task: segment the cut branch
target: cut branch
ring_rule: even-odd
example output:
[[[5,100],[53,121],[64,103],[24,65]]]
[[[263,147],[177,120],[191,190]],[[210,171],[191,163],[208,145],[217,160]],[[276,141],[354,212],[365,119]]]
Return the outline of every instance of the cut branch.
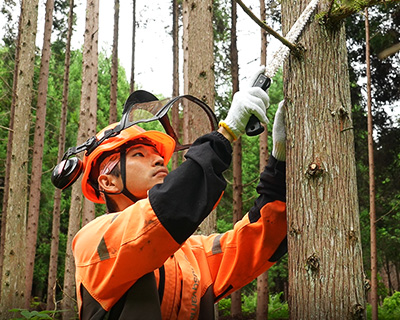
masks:
[[[390,56],[394,54],[399,51],[400,51],[400,43],[398,43],[394,45],[389,47],[382,51],[378,54],[378,58],[382,60],[385,59]]]
[[[297,51],[297,49],[296,45],[292,43],[278,33],[255,16],[253,12],[240,0],[235,0],[249,16],[252,20],[256,22],[260,27],[280,41],[285,45],[291,49],[293,51]]]

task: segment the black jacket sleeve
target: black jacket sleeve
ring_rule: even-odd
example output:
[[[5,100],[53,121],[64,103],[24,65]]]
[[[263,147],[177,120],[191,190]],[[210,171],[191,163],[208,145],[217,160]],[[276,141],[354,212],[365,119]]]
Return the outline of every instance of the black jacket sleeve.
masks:
[[[177,242],[181,244],[192,235],[200,224],[212,210],[217,203],[226,187],[226,182],[222,174],[230,166],[232,149],[228,140],[221,134],[217,132],[212,132],[196,140],[185,156],[187,160],[183,163],[175,170],[168,174],[163,183],[155,186],[149,191],[149,199],[153,209],[159,220]]]
[[[262,207],[271,202],[278,200],[286,203],[286,162],[278,161],[271,155],[269,158],[268,163],[264,170],[260,176],[260,181],[257,187],[257,191],[259,194],[259,196],[255,202],[254,206],[250,209],[249,214],[249,218],[251,222],[257,221],[260,216],[260,211]]]
[[[252,207],[249,212],[249,219],[251,223],[258,221],[261,216],[261,211],[263,207],[275,201],[279,201],[286,202],[286,162],[278,161],[271,154],[267,165],[260,176],[260,181],[257,187],[257,191],[259,196]],[[269,260],[270,262],[274,262],[281,258],[287,251],[287,237],[284,239]]]

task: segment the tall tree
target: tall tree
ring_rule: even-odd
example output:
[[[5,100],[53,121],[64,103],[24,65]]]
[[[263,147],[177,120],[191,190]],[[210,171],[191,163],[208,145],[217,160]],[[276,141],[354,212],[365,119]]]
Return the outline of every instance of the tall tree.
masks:
[[[392,284],[387,276],[389,263],[400,261],[398,252],[399,244],[398,237],[396,236],[399,217],[397,213],[400,185],[398,179],[393,177],[393,173],[398,171],[398,152],[397,145],[399,131],[397,127],[398,120],[395,115],[390,115],[388,111],[396,111],[400,95],[399,91],[400,75],[397,71],[400,59],[400,55],[389,56],[381,61],[379,53],[399,42],[400,3],[386,2],[369,10],[368,24],[372,35],[369,42],[370,50],[369,55],[371,75],[371,94],[373,106],[374,147],[376,207],[376,246],[377,270],[381,284],[386,285],[389,291],[393,289]],[[372,232],[370,215],[371,207],[369,193],[368,160],[367,103],[367,95],[362,95],[362,91],[367,92],[369,86],[366,81],[362,86],[351,85],[356,145],[357,174],[362,232],[364,264],[366,269],[372,271],[371,256],[373,256],[371,238]],[[366,68],[360,68],[359,65],[364,65],[367,58],[365,40],[366,28],[364,15],[358,14],[347,18],[346,24],[350,65],[350,74],[352,83],[356,83],[358,79],[366,77]],[[371,271],[371,296],[374,295],[374,276]],[[392,280],[396,280],[396,275],[392,273]],[[381,300],[383,291],[379,290],[380,296]]]
[[[232,160],[233,180],[233,225],[243,217],[243,194],[242,171],[242,140],[240,138],[233,143],[233,156]],[[236,2],[233,0],[231,2],[231,31],[230,38],[231,42],[230,53],[231,66],[232,84],[232,94],[236,93],[239,89],[239,68],[238,61],[237,38],[237,7]],[[242,315],[242,311],[241,290],[239,289],[231,294],[231,313],[232,317],[238,317]]]
[[[40,202],[43,154],[43,148],[45,132],[47,99],[49,71],[49,64],[51,52],[51,38],[53,19],[54,0],[46,0],[46,6],[44,32],[41,62],[39,76],[38,94],[36,112],[36,117],[34,139],[32,161],[32,167],[30,185],[28,215],[27,225],[26,272],[25,279],[26,283],[25,294],[25,307],[29,309],[32,288],[35,256],[36,252],[37,234],[40,206]]]
[[[25,277],[26,224],[27,196],[29,135],[35,55],[35,44],[37,28],[37,14],[38,0],[24,0],[21,5],[20,50],[17,77],[14,123],[14,133],[11,150],[10,175],[8,195],[7,216],[5,231],[4,251],[0,303],[0,318],[7,318],[9,309],[24,306]]]
[[[180,11],[179,2],[176,0],[172,0],[172,15],[173,21],[172,25],[173,53],[173,81],[172,96],[174,97],[179,96],[179,21]],[[175,108],[172,112],[173,112],[172,117],[172,121],[175,128],[179,126],[179,117],[178,112],[179,110]],[[177,168],[178,164],[178,159],[179,155],[175,152],[172,157],[172,169]]]
[[[268,271],[266,271],[257,278],[257,297],[256,316],[256,320],[263,320],[268,319],[269,290],[268,285]],[[259,138],[259,159],[260,163],[259,168],[261,173],[267,164],[268,158],[268,128],[265,124],[264,128],[264,132],[262,132]],[[261,65],[266,65],[267,61],[267,32],[261,28],[260,40],[261,46],[260,59]],[[265,0],[260,0],[260,17],[261,21],[266,21],[266,11]]]
[[[324,24],[314,20],[307,23],[300,40],[305,49],[301,59],[290,56],[284,70],[284,91],[287,108],[286,118],[288,155],[287,180],[288,243],[289,247],[289,301],[290,317],[294,319],[352,319],[365,317],[365,306],[364,277],[360,237],[351,108],[345,32],[343,23],[332,25]],[[307,0],[295,2],[287,1],[282,2],[282,31],[285,35],[307,4]],[[331,0],[321,0],[316,12],[330,12]]]
[[[91,18],[87,20],[91,33],[91,38],[87,41],[87,45],[91,48],[85,52],[85,48],[83,54],[83,66],[86,62],[90,67],[86,68],[86,74],[83,70],[82,83],[81,106],[81,115],[82,113],[82,108],[88,108],[88,125],[85,129],[87,133],[86,139],[96,134],[97,115],[98,71],[98,39],[99,17],[99,0],[92,0],[90,3],[90,9],[92,12]],[[95,204],[85,198],[83,203],[82,220],[82,226],[83,226],[95,218]]]
[[[373,130],[372,107],[371,84],[370,54],[370,37],[369,26],[368,7],[365,10],[365,21],[366,43],[366,64],[367,86],[367,96],[368,118],[368,147],[369,169],[369,187],[370,209],[370,222],[371,262],[371,295],[372,317],[373,320],[378,320],[378,295],[377,291],[378,287],[377,282],[377,257],[376,234],[376,220],[375,197],[375,182],[374,153]]]
[[[136,0],[132,0],[132,6],[133,10],[132,17],[132,44],[131,49],[132,47],[131,66],[130,87],[130,89],[131,94],[135,89],[135,59],[136,33]]]
[[[111,124],[117,122],[117,100],[118,78],[118,49],[119,17],[119,9],[120,7],[119,0],[114,0],[114,18],[113,41],[112,54],[111,77],[110,103],[110,112],[109,123]]]
[[[184,73],[184,93],[193,95],[197,97],[213,108],[215,91],[214,86],[214,68],[213,45],[212,10],[212,0],[194,0],[192,1],[183,1],[182,7],[183,15],[183,41],[184,59],[183,63]],[[207,217],[199,227],[201,233],[208,234],[215,231],[216,221],[216,213],[215,211]],[[193,123],[189,124],[201,126],[201,123]]]
[[[84,38],[82,65],[82,82],[80,110],[77,145],[79,145],[95,134],[96,115],[97,107],[97,86],[98,64],[97,60],[98,54],[98,26],[99,4],[99,0],[88,0],[86,8],[86,24]],[[74,184],[72,188],[71,203],[69,214],[67,249],[65,265],[63,298],[62,305],[62,309],[70,311],[63,313],[63,318],[67,319],[74,315],[75,302],[73,298],[75,294],[75,270],[74,261],[72,253],[72,241],[80,226],[80,218],[82,211],[86,211],[86,215],[82,213],[82,225],[86,222],[90,221],[92,212],[94,214],[94,206],[92,207],[87,200],[83,203],[86,209],[81,207],[82,193],[80,183],[82,179],[78,179]]]
[[[54,197],[52,228],[51,247],[50,252],[49,271],[47,291],[47,309],[51,310],[55,309],[57,275],[59,242],[60,226],[61,190],[56,187]],[[61,112],[59,136],[57,163],[61,161],[65,150],[66,130],[68,103],[69,81],[69,76],[71,52],[70,52],[73,24],[74,0],[69,0],[69,4],[68,25],[66,46],[65,53],[64,70],[62,103]]]
[[[4,253],[6,222],[7,216],[8,196],[9,190],[10,166],[12,154],[12,145],[14,129],[15,101],[16,103],[16,92],[18,75],[19,59],[20,45],[20,41],[22,22],[21,24],[22,16],[22,6],[21,8],[21,13],[19,17],[19,22],[18,27],[19,29],[15,45],[15,51],[14,70],[13,74],[12,95],[12,99],[10,109],[10,117],[8,134],[7,147],[7,153],[5,165],[4,189],[2,206],[1,225],[0,248],[0,282],[2,278],[2,273]]]

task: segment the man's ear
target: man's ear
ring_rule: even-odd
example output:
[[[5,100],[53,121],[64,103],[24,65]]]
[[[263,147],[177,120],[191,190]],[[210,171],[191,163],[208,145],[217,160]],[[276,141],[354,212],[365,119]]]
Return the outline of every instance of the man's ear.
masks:
[[[107,193],[117,193],[121,191],[121,185],[120,178],[117,177],[113,175],[101,174],[98,178],[98,183],[101,191],[102,190],[103,190]]]

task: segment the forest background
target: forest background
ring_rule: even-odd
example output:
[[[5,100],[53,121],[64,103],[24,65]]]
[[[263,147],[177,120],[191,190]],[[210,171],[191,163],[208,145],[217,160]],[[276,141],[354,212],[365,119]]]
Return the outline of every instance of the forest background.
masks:
[[[378,59],[378,53],[399,42],[400,9],[398,4],[376,6],[369,14],[372,33],[371,48],[373,104],[377,222],[377,232],[380,303],[400,289],[400,158],[400,127],[397,115],[400,111],[400,77],[399,73],[400,57],[398,52],[384,59]],[[38,235],[32,292],[32,296],[37,304],[45,303],[47,298],[47,280],[49,268],[54,188],[49,180],[52,170],[57,162],[59,123],[61,109],[65,46],[68,6],[66,2],[56,1],[51,48],[50,72],[48,88],[46,124]],[[370,270],[370,259],[367,132],[365,82],[365,38],[364,15],[358,14],[350,16],[346,24],[347,32],[357,167],[357,174],[363,251],[365,270]],[[0,145],[0,195],[3,199],[5,168],[13,78],[15,47],[18,25],[14,14],[19,10],[17,4],[12,1],[3,1],[1,7],[2,21],[7,21],[0,46]],[[228,35],[230,31],[229,1],[214,1],[216,99],[215,108],[217,116],[221,118],[226,114],[232,94],[230,73],[229,42]],[[82,63],[82,48],[72,50],[69,86],[67,131],[66,147],[76,145],[79,117]],[[258,138],[243,137],[243,211],[248,211],[254,200],[258,173]],[[111,72],[111,60],[110,48],[100,48],[98,80],[97,111],[97,130],[108,124],[110,100]],[[60,239],[58,261],[56,300],[61,301],[67,236],[70,193],[67,189],[62,195],[61,212]],[[282,259],[269,271],[269,289],[281,302],[286,300],[288,274],[286,260]],[[232,183],[228,188],[218,210],[218,231],[222,232],[232,227]],[[120,65],[118,72],[118,114],[121,114],[123,103],[129,94],[130,86],[126,70]],[[272,120],[277,104],[282,98],[282,75],[278,74],[270,90],[271,104],[268,117]],[[162,82],[169,74],[154,63],[136,60],[138,64],[153,69],[155,82]],[[280,9],[274,1],[266,3],[269,9],[268,22],[279,29]],[[146,29],[152,18],[150,12],[144,10],[139,13],[137,34]],[[243,300],[251,306],[254,300],[255,282],[243,289]],[[34,87],[38,86],[40,60],[41,54],[37,47]],[[33,143],[36,95],[34,95],[32,110],[32,119],[30,147]],[[169,94],[154,86],[153,93],[161,97]],[[148,85],[138,77],[137,88],[150,89]],[[171,25],[164,16],[165,30],[171,30]],[[227,180],[232,182],[232,170],[226,173]],[[103,208],[96,207],[97,214],[103,214]],[[255,311],[250,307],[243,307],[249,312]],[[222,310],[229,300],[221,303]],[[259,30],[254,24],[255,34]],[[247,24],[253,23],[248,19]]]

